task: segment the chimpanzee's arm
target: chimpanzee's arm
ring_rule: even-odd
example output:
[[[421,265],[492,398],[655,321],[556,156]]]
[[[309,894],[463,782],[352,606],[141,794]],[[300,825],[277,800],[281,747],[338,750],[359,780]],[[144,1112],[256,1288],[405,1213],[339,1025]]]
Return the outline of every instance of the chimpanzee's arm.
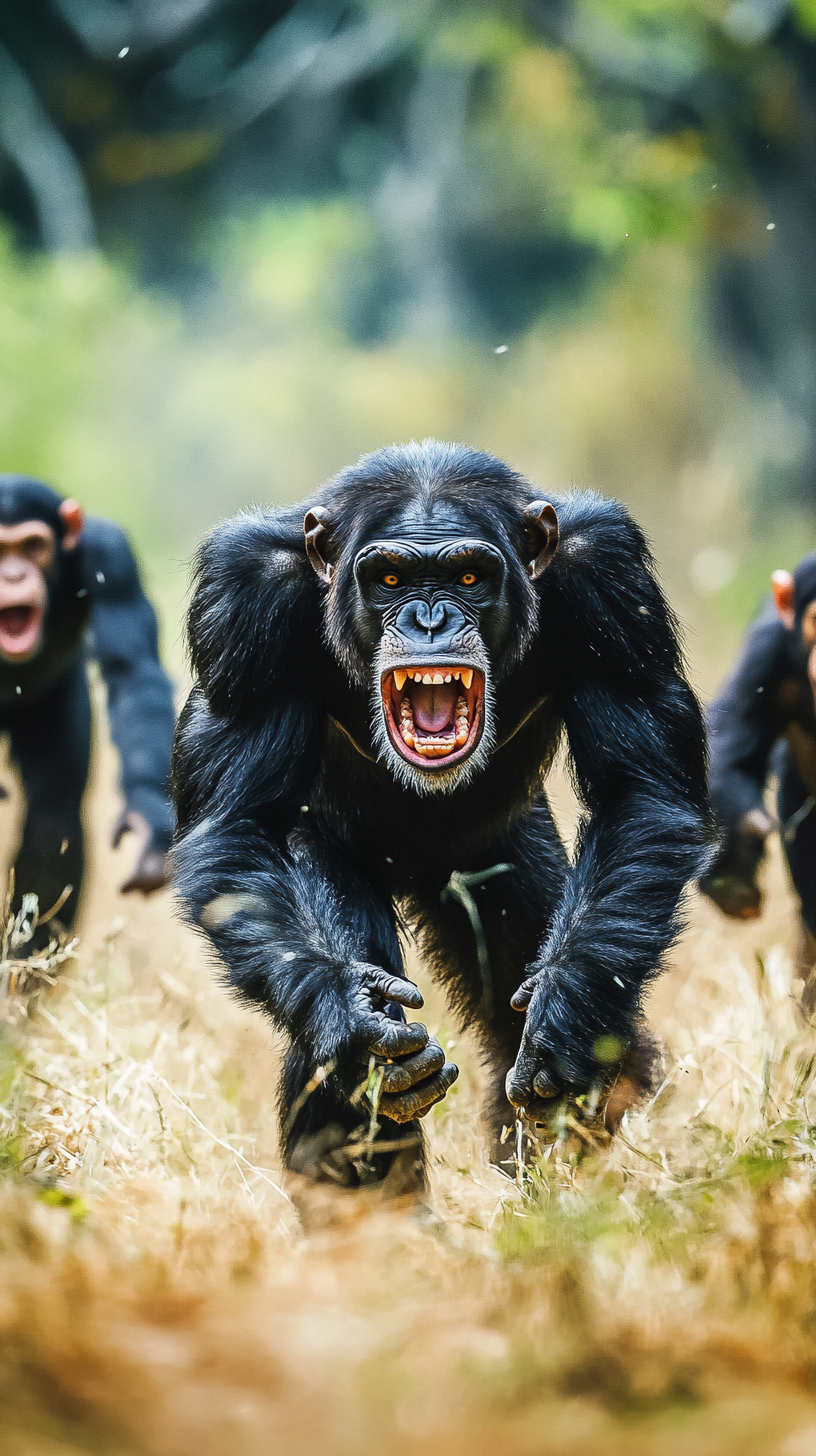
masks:
[[[737,665],[710,708],[708,718],[710,761],[710,791],[712,807],[719,822],[728,831],[737,831],[747,815],[758,812],[761,820],[765,817],[763,798],[771,751],[784,726],[779,716],[776,688],[787,665],[787,632],[780,619],[768,612],[755,622],[748,633]]]
[[[565,698],[564,717],[579,791],[588,812],[560,907],[532,971],[512,1004],[528,1011],[524,1040],[507,1088],[515,1101],[530,1100],[513,1094],[568,1086],[586,1089],[626,1055],[635,1033],[643,988],[658,972],[663,955],[678,931],[678,906],[685,884],[701,871],[708,836],[704,731],[699,706],[682,673],[674,624],[650,570],[648,554],[639,531],[619,509],[600,502],[602,541],[593,543],[593,521],[583,523],[578,545],[571,547],[569,514],[559,575],[553,574],[541,615],[569,634],[570,685]]]
[[[136,563],[124,532],[112,523],[91,518],[86,524],[81,544],[87,589],[93,600],[91,623],[92,645],[107,686],[110,729],[121,760],[121,779],[127,810],[141,815],[151,833],[151,848],[160,854],[170,850],[174,820],[169,797],[169,780],[175,715],[171,683],[159,661],[156,615],[142,588]]]
[[[241,995],[261,1005],[298,1044],[313,1066],[334,1062],[336,1079],[348,1094],[359,1081],[361,1062],[371,1053],[405,1060],[385,1075],[381,1108],[397,1119],[419,1115],[443,1095],[457,1073],[421,1024],[406,1025],[398,1006],[421,1007],[421,993],[404,978],[388,906],[342,861],[304,812],[322,752],[326,716],[314,694],[321,677],[320,638],[313,602],[318,584],[304,556],[288,547],[280,521],[260,517],[220,527],[202,551],[189,625],[193,662],[201,681],[181,714],[174,750],[173,788],[178,814],[178,836],[174,854],[177,887],[190,919],[205,931]]]

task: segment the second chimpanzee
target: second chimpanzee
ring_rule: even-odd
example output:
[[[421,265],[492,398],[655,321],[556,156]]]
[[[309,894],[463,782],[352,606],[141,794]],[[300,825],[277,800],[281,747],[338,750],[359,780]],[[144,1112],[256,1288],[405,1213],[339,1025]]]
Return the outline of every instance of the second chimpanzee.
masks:
[[[809,1011],[816,1009],[816,978],[810,974],[816,960],[816,628],[816,553],[807,556],[793,573],[779,570],[772,575],[773,604],[761,614],[748,633],[737,667],[710,709],[711,803],[724,835],[721,849],[700,886],[730,917],[750,919],[760,915],[763,901],[757,880],[767,838],[776,826],[764,803],[765,783],[773,770],[778,780],[777,810],[782,844],[802,910],[803,932],[799,960],[807,982],[803,1002]]]
[[[15,867],[17,894],[36,894],[43,918],[56,909],[62,925],[70,927],[78,907],[85,864],[81,804],[90,767],[91,713],[86,667],[88,651],[98,660],[106,684],[112,736],[120,754],[125,807],[114,830],[114,844],[129,830],[139,842],[138,860],[122,890],[150,892],[166,882],[166,856],[171,844],[173,820],[168,790],[174,711],[171,686],[158,660],[156,619],[141,587],[135,562],[123,532],[111,522],[84,517],[81,507],[35,479],[0,474],[0,731],[10,734],[12,754],[20,769],[27,801],[25,828]]]
[[[197,684],[178,725],[174,776],[180,830],[175,855],[178,885],[192,919],[205,929],[240,993],[265,1007],[291,1040],[283,1078],[283,1124],[290,1165],[338,1182],[384,1175],[393,1149],[419,1139],[413,1122],[444,1096],[458,1072],[423,1026],[405,1019],[423,1000],[404,972],[397,927],[411,930],[462,1021],[476,1032],[488,1064],[493,1133],[517,1114],[544,1120],[555,1096],[609,1088],[622,1072],[641,1087],[649,1079],[640,998],[678,930],[678,904],[686,881],[700,871],[707,833],[704,734],[699,708],[682,672],[674,623],[653,574],[642,534],[621,506],[587,492],[544,503],[525,480],[488,454],[432,441],[382,450],[345,471],[301,507],[243,515],[217,528],[200,549],[188,632]],[[564,729],[585,814],[575,861],[571,864],[551,816],[543,782]],[[378,1118],[382,1154],[364,1154],[353,1138],[362,1118],[356,1098],[371,1061],[380,1087]]]

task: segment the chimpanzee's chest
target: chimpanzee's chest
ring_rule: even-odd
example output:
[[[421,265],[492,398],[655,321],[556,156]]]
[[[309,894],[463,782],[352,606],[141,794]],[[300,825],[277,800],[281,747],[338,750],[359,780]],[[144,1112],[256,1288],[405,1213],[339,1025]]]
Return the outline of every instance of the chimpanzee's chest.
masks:
[[[558,733],[552,724],[529,725],[512,744],[497,753],[486,770],[466,786],[448,794],[438,792],[423,797],[396,784],[385,766],[363,755],[340,727],[330,721],[320,768],[305,805],[310,823],[348,851],[358,865],[396,895],[409,893],[426,880],[446,882],[453,868],[466,869],[490,855],[513,824],[528,811],[541,790],[542,767],[549,754],[549,740]]]

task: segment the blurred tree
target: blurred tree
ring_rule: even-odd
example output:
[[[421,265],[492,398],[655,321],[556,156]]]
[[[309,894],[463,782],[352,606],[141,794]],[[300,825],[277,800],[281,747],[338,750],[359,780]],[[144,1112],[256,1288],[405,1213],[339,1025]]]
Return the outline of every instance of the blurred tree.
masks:
[[[338,318],[359,342],[406,334],[427,341],[464,331],[498,340],[525,329],[544,308],[615,278],[637,249],[671,238],[703,263],[720,332],[761,402],[763,427],[778,436],[772,486],[812,493],[816,439],[816,0],[332,0],[6,0],[0,11],[0,206],[23,243],[58,251],[104,246],[126,252],[146,277],[205,293],[210,283],[212,223],[277,201],[343,199],[359,222],[334,299]]]

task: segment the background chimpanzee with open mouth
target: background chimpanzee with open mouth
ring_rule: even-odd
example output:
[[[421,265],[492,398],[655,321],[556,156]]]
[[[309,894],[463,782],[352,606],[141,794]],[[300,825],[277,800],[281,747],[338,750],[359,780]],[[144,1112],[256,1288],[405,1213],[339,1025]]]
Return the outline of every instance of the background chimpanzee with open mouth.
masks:
[[[173,820],[168,791],[172,737],[175,719],[172,687],[159,662],[156,617],[143,591],[136,563],[123,531],[113,523],[85,515],[78,502],[27,476],[0,474],[0,732],[9,733],[12,755],[20,770],[27,801],[25,827],[15,866],[17,902],[22,894],[37,895],[41,922],[33,943],[47,941],[56,923],[69,929],[79,906],[86,862],[81,807],[90,767],[92,714],[87,675],[87,658],[96,658],[106,683],[111,734],[119,751],[125,806],[113,830],[114,845],[129,831],[139,844],[136,862],[121,890],[149,893],[165,884]]]
[[[397,926],[415,933],[425,961],[446,986],[457,1014],[479,1036],[488,1067],[490,1124],[495,1137],[518,1114],[539,1121],[560,1095],[617,1092],[612,1118],[649,1084],[650,1044],[641,1019],[641,995],[678,930],[678,905],[685,883],[701,869],[708,834],[704,736],[699,708],[683,674],[674,623],[654,576],[642,534],[621,506],[586,492],[543,503],[524,479],[489,454],[433,441],[382,450],[345,471],[302,507],[244,515],[217,528],[201,547],[188,629],[196,680],[177,732],[174,777],[179,824],[176,875],[189,915],[209,936],[241,994],[265,1007],[291,1040],[283,1078],[283,1124],[289,1165],[341,1183],[385,1176],[391,1159],[408,1156],[417,1171],[417,1120],[448,1091],[458,1072],[423,1026],[405,1019],[423,1000],[404,972]],[[551,817],[544,781],[564,729],[585,814],[575,859],[571,864]],[[362,1142],[361,1086],[379,1083],[378,1142]],[[464,884],[477,914],[466,915]]]

